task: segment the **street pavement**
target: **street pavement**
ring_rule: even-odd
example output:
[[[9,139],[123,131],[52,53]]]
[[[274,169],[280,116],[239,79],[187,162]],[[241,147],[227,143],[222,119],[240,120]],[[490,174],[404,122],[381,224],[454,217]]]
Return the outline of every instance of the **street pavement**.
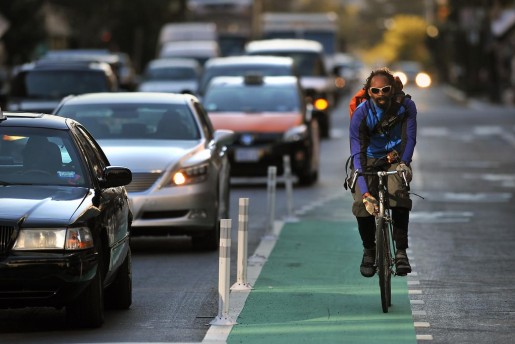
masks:
[[[413,343],[425,339],[424,335],[416,335],[415,326],[424,326],[414,322],[411,307],[410,297],[418,293],[409,287],[416,286],[416,269],[407,277],[392,277],[392,306],[387,313],[382,313],[378,277],[366,278],[361,276],[359,269],[362,253],[362,247],[355,219],[351,213],[352,195],[342,187],[341,191],[322,200],[316,200],[311,205],[296,212],[295,219],[276,223],[275,231],[263,239],[261,245],[249,259],[247,282],[253,287],[250,291],[231,291],[229,301],[231,305],[228,318],[234,325],[212,325],[205,337],[203,343],[333,343]]]

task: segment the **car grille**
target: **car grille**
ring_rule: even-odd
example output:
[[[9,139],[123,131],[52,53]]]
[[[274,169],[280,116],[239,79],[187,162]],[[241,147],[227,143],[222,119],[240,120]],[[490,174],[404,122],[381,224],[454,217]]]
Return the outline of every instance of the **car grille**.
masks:
[[[141,192],[146,190],[150,188],[157,180],[157,179],[161,177],[162,173],[132,173],[132,181],[126,188],[128,192]]]
[[[14,226],[8,226],[0,225],[0,254],[4,255],[5,254],[6,254],[12,242],[13,238],[12,238],[15,228]]]

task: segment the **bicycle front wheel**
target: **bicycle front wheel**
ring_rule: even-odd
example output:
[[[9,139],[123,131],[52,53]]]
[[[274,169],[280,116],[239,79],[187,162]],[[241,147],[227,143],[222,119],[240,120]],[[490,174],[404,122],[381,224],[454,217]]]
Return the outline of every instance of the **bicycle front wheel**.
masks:
[[[383,218],[380,217],[376,219],[376,246],[377,254],[376,263],[378,270],[379,282],[381,298],[381,304],[383,312],[387,314],[388,309],[391,304],[391,275],[389,253],[388,233],[385,232],[389,229]]]

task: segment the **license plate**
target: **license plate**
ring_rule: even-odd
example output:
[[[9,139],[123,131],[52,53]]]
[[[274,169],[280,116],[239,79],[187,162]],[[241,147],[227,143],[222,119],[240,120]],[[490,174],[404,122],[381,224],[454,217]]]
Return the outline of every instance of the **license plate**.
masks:
[[[240,162],[255,162],[259,160],[261,154],[259,149],[245,148],[247,149],[237,149],[235,152],[235,161]]]

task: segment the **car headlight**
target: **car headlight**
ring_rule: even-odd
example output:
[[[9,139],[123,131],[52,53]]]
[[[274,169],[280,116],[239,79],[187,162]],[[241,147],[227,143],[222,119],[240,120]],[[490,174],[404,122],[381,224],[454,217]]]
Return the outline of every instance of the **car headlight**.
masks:
[[[93,237],[89,228],[85,227],[76,227],[72,228],[59,228],[55,229],[43,228],[36,228],[22,229],[19,233],[12,250],[78,250],[90,248],[94,246],[93,241]]]
[[[204,181],[207,179],[209,167],[208,163],[204,163],[186,168],[181,168],[181,169],[171,174],[170,182],[165,186],[180,186],[190,184],[199,183]]]
[[[422,72],[417,74],[415,81],[418,87],[425,88],[430,86],[431,84],[431,77],[426,73],[425,73]]]
[[[405,85],[408,83],[408,78],[406,74],[402,72],[398,71],[398,72],[393,73],[394,77],[399,77],[399,78],[404,86]]]
[[[308,136],[308,127],[304,124],[302,124],[302,125],[291,128],[287,131],[285,132],[283,137],[284,141],[289,142],[299,141],[302,140]]]

